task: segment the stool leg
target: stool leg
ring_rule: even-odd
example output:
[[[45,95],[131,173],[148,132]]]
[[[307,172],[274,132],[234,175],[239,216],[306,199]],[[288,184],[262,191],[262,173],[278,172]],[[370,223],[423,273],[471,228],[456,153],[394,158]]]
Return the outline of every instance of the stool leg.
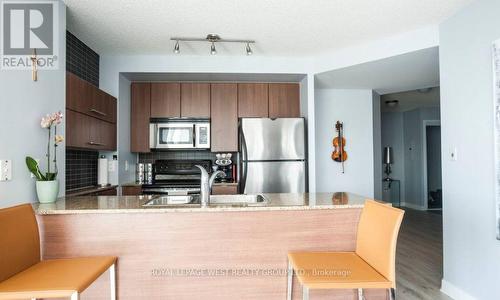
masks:
[[[292,300],[293,282],[293,269],[292,265],[290,261],[288,261],[287,280],[287,300]]]
[[[303,300],[309,300],[309,288],[305,286],[303,286]]]
[[[394,288],[391,288],[389,291],[390,300],[394,300],[396,299],[395,290]]]
[[[115,264],[114,264],[109,268],[110,278],[110,299],[112,300],[116,300],[116,277],[115,268]]]
[[[79,300],[79,297],[78,292],[74,292],[71,296],[71,298],[69,299],[74,300]]]
[[[359,288],[358,289],[358,300],[364,300],[363,289]]]

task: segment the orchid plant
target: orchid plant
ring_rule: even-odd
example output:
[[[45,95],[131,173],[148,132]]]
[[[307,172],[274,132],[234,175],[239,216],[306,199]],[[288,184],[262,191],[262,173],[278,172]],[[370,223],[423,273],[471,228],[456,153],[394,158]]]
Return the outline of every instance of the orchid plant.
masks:
[[[49,114],[42,118],[40,124],[42,128],[48,130],[48,138],[46,158],[47,160],[47,171],[44,175],[40,170],[39,163],[31,157],[26,157],[26,163],[29,170],[35,177],[39,181],[52,181],[56,179],[58,173],[57,164],[57,148],[60,143],[64,140],[63,136],[57,134],[57,125],[61,124],[63,116],[61,112],[57,112],[52,114]],[[51,146],[53,146],[53,160],[51,160]],[[52,128],[54,132],[54,136],[52,139]],[[51,170],[51,161],[53,163],[53,167]]]

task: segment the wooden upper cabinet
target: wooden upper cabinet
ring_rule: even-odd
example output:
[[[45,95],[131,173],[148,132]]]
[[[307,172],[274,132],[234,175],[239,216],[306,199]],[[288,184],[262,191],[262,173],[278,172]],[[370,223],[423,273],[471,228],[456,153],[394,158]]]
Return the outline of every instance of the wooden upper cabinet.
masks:
[[[238,117],[263,117],[267,118],[269,115],[269,101],[268,92],[269,84],[265,83],[239,83],[238,86]]]
[[[223,83],[219,84],[211,84],[211,152],[234,152],[238,151],[238,101],[237,84],[230,84]]]
[[[180,83],[151,83],[151,118],[163,118],[180,117],[181,106],[180,87]]]
[[[88,110],[87,114],[92,116],[112,123],[116,123],[117,111],[117,102],[115,98],[103,91],[93,86],[92,87],[92,99],[91,104]]]
[[[131,150],[133,152],[150,152],[149,135],[149,126],[151,114],[151,83],[132,83],[131,86],[131,125],[130,123],[131,130],[130,134]]]
[[[269,86],[269,118],[290,117],[300,117],[300,89],[299,84],[293,83],[270,83]]]
[[[116,124],[101,120],[73,110],[66,109],[66,146],[72,148],[115,151],[117,148]]]
[[[90,120],[91,118],[81,113],[66,109],[66,116],[65,114],[66,122],[66,147],[77,148],[89,148],[90,136]]]
[[[66,108],[103,120],[113,123],[116,123],[117,111],[117,103],[116,98],[99,89],[99,88],[71,73],[67,71],[66,82]]]
[[[210,118],[210,83],[181,83],[181,117],[204,118]]]
[[[81,79],[76,75],[70,72],[66,72],[66,107],[71,110],[78,111],[83,113],[88,112],[92,102],[93,93],[91,84]]]

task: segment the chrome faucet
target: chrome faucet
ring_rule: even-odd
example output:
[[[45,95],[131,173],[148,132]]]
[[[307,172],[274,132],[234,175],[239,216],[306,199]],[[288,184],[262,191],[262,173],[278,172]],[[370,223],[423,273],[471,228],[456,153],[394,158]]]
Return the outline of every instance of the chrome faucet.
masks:
[[[214,181],[218,175],[225,175],[224,171],[219,170],[214,172],[210,177],[207,171],[203,166],[197,165],[195,166],[200,169],[201,173],[201,184],[200,197],[201,207],[207,207],[209,203],[211,191],[211,187],[212,187]]]

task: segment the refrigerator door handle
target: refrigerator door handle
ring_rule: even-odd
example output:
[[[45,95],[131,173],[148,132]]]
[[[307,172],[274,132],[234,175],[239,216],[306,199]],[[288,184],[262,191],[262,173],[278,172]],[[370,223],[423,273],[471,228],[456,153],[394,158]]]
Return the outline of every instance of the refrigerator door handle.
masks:
[[[242,128],[240,130],[240,141],[242,149],[241,148],[242,156],[242,167],[241,169],[242,173],[240,191],[243,195],[245,191],[245,190],[247,175],[247,169],[248,171],[247,164],[247,147],[245,137]]]

